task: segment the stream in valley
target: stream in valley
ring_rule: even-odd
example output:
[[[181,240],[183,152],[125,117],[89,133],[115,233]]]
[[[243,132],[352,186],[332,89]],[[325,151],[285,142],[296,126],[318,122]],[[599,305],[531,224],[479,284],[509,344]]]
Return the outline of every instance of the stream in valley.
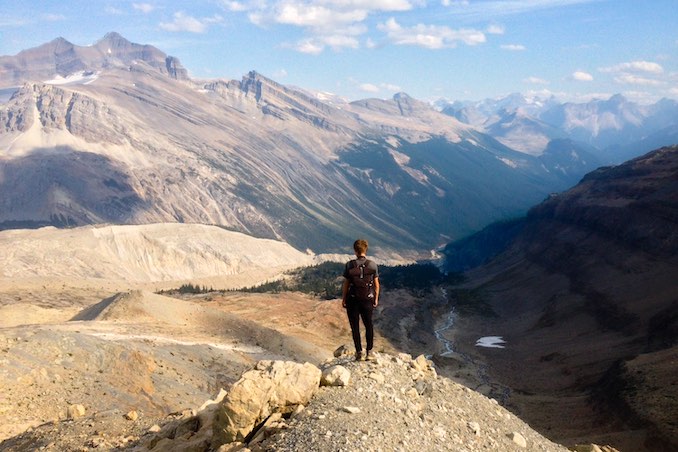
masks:
[[[453,331],[458,315],[455,308],[453,307],[443,319],[441,325],[434,329],[434,334],[441,348],[438,356],[445,358],[450,358],[457,357],[464,364],[475,370],[475,375],[478,382],[476,390],[483,386],[491,388],[489,396],[495,398],[500,404],[504,405],[509,401],[511,389],[507,387],[491,380],[489,374],[489,366],[483,362],[475,360],[470,354],[459,351],[455,345],[454,340],[448,338]],[[482,341],[488,337],[478,339],[475,346],[485,346]],[[446,300],[448,300],[448,295],[447,290],[442,289],[442,293]]]

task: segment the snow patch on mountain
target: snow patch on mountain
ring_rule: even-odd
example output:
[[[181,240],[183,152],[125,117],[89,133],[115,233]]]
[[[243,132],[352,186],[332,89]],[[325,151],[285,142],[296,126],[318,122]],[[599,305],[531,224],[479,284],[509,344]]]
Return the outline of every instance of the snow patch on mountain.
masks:
[[[505,348],[505,342],[501,336],[487,336],[478,339],[475,345],[480,347],[489,348]]]
[[[515,162],[507,158],[497,156],[496,158],[508,166],[512,168],[517,168],[518,166],[519,165]]]
[[[47,80],[42,83],[56,85],[71,85],[84,84],[86,85],[91,83],[98,79],[99,75],[99,72],[89,71],[81,71],[65,76],[61,76],[57,74],[53,79]]]

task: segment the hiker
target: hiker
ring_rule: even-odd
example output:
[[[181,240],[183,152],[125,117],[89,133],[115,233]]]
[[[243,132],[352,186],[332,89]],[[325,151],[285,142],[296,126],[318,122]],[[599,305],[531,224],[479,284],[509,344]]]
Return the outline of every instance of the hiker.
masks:
[[[353,243],[356,258],[347,262],[343,275],[345,279],[342,288],[342,307],[346,308],[355,348],[355,360],[360,361],[363,357],[359,323],[361,317],[366,331],[366,351],[365,360],[372,360],[374,356],[372,351],[374,335],[372,317],[374,308],[378,306],[380,288],[377,264],[367,259],[366,255],[368,248],[367,240],[359,239]]]

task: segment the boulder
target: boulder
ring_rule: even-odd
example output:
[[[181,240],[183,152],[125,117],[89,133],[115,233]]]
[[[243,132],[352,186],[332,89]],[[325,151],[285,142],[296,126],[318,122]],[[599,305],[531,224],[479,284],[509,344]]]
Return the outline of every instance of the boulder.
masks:
[[[521,433],[517,432],[513,432],[507,435],[518,447],[525,448],[527,447],[527,442],[525,438]]]
[[[423,355],[419,355],[416,359],[413,360],[411,364],[413,368],[422,372],[426,372],[430,370],[432,367],[433,363],[429,360]]]
[[[336,358],[344,356],[352,355],[353,353],[350,348],[349,346],[344,344],[339,347],[335,350],[333,354]]]
[[[70,419],[76,419],[84,416],[86,412],[86,411],[83,405],[79,404],[74,404],[67,407],[67,418]]]
[[[223,444],[235,441],[243,442],[254,428],[274,412],[286,413],[291,411],[298,405],[306,405],[318,389],[322,373],[319,368],[309,363],[302,364],[289,361],[260,361],[253,369],[245,373],[232,387],[217,409],[213,427],[214,435],[212,445],[213,449],[217,449]]]
[[[322,371],[321,381],[320,382],[322,386],[346,386],[349,384],[351,373],[348,369],[343,366],[339,365],[334,365]]]

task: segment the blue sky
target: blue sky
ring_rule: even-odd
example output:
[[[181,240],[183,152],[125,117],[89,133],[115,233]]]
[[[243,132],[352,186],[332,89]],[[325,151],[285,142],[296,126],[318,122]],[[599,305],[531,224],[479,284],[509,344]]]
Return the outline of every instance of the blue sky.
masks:
[[[370,97],[388,98],[400,90],[420,99],[476,100],[498,97],[514,92],[557,96],[561,100],[581,101],[621,93],[632,100],[648,103],[663,97],[678,98],[678,0],[218,0],[190,1],[166,0],[28,0],[18,1],[0,0],[0,55],[11,55],[62,36],[76,45],[90,45],[103,37],[106,32],[116,31],[134,43],[151,44],[180,59],[192,77],[238,79],[252,69],[281,83],[345,96],[351,100]]]

